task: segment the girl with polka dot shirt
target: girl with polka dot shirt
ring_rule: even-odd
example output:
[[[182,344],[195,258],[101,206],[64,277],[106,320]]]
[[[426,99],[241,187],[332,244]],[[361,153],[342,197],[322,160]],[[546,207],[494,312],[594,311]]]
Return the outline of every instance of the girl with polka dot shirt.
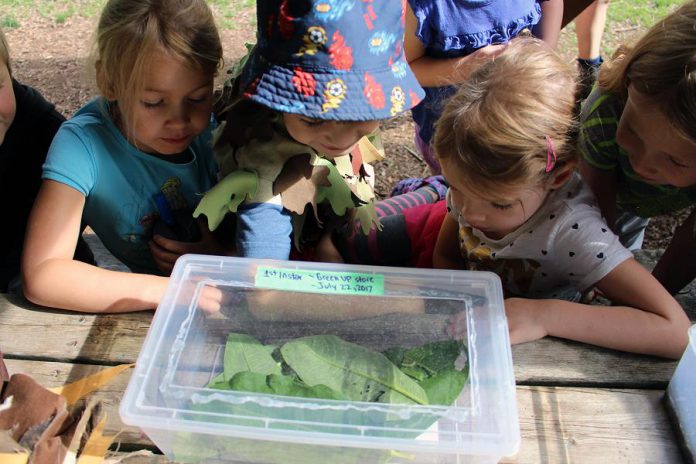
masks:
[[[448,103],[437,125],[434,146],[450,189],[446,197],[446,210],[433,255],[433,267],[492,271],[501,278],[506,295],[505,305],[512,343],[522,343],[549,335],[626,351],[678,358],[686,347],[689,321],[681,307],[653,276],[623,247],[604,221],[592,194],[575,172],[577,153],[574,141],[578,130],[574,110],[575,76],[561,58],[535,39],[520,39],[495,60],[484,65],[467,80]],[[615,305],[608,307],[578,303],[580,295],[597,287]]]
[[[499,57],[477,69],[448,102],[437,126],[433,145],[449,188],[440,201],[418,201],[438,196],[426,179],[418,189],[380,202],[377,209],[392,212],[381,217],[382,230],[372,230],[365,240],[351,228],[332,235],[338,261],[380,265],[465,269],[494,272],[500,277],[506,298],[505,303],[512,343],[521,343],[551,335],[620,350],[678,358],[688,343],[689,320],[678,303],[647,270],[640,265],[606,224],[594,198],[575,171],[578,155],[575,144],[578,128],[575,112],[575,72],[555,53],[536,39],[515,39]],[[610,307],[580,303],[581,297],[595,287],[615,304]],[[465,326],[455,319],[449,327],[456,337]]]

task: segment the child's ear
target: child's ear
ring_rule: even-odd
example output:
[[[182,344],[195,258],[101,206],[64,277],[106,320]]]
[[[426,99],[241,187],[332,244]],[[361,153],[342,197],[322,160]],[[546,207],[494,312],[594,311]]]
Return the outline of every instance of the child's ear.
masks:
[[[557,189],[563,186],[572,176],[575,171],[575,163],[570,163],[564,165],[558,169],[553,178],[552,182],[550,186],[551,189]]]
[[[96,82],[97,86],[102,95],[106,100],[111,101],[116,100],[116,94],[112,83],[106,76],[102,64],[100,60],[95,62]]]

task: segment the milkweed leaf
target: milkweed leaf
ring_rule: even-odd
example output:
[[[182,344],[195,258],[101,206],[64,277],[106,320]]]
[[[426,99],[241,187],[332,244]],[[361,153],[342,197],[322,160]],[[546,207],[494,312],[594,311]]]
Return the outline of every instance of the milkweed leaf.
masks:
[[[228,337],[224,355],[224,379],[229,382],[237,373],[245,371],[255,372],[263,375],[276,374],[281,374],[281,365],[273,358],[272,354],[276,347],[272,345],[262,345],[259,341],[252,337],[244,334],[234,333],[230,333]]]
[[[295,339],[286,343],[280,348],[283,358],[305,383],[310,386],[322,384],[340,393],[350,400],[359,401],[375,401],[408,404],[428,404],[428,398],[424,391],[417,383],[402,372],[382,354],[343,340],[333,335],[320,335]]]

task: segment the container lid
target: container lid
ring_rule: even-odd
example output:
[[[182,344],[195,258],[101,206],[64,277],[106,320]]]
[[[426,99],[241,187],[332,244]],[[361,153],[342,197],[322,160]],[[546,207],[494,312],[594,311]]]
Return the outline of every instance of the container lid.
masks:
[[[154,317],[119,409],[123,422],[160,436],[179,432],[284,442],[431,453],[502,456],[516,453],[520,440],[511,352],[500,281],[493,273],[446,270],[435,270],[267,260],[195,255],[184,255],[177,261],[168,287]],[[293,397],[206,388],[212,379],[221,374],[226,340],[230,330],[249,335],[269,345],[308,335],[332,334],[359,345],[377,349],[396,346],[417,346],[420,339],[449,339],[446,329],[459,335],[466,348],[463,356],[468,364],[469,378],[453,405],[393,404]],[[214,309],[221,302],[220,312]]]

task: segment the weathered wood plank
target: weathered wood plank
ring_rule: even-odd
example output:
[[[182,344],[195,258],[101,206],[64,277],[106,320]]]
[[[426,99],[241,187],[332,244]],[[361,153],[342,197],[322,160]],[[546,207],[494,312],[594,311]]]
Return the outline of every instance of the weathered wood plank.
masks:
[[[128,363],[135,362],[151,321],[153,312],[143,312],[123,314],[95,315],[48,309],[36,306],[19,297],[0,293],[0,347],[8,358],[19,358],[40,359],[69,362],[77,360],[99,364],[106,363]]]
[[[528,385],[595,386],[601,387],[654,388],[665,389],[677,365],[675,361],[654,357],[626,353],[555,338],[547,338],[533,342],[512,346],[513,367],[517,384]]]
[[[507,458],[502,462],[511,463],[679,463],[682,459],[673,430],[662,404],[663,390],[629,390],[544,387],[517,387],[522,441],[520,450],[515,458]]]
[[[513,458],[505,458],[505,463],[521,463],[608,462],[617,463],[656,462],[675,463],[681,460],[674,434],[661,402],[663,392],[659,390],[625,390],[597,388],[528,387],[517,387],[518,407],[522,441],[519,453]],[[11,373],[24,372],[29,374],[42,385],[49,387],[62,385],[99,371],[104,366],[84,365],[31,361],[6,360]],[[93,395],[104,401],[108,415],[107,432],[112,433],[120,430],[119,442],[128,449],[153,445],[137,428],[123,425],[118,415],[118,405],[131,374],[128,370]],[[127,460],[128,463],[169,462],[161,456],[136,456]]]
[[[65,362],[79,361],[88,363],[107,364],[135,362],[151,322],[152,312],[111,315],[92,315],[39,308],[18,297],[0,294],[0,347],[9,358],[32,359]],[[677,363],[668,360],[619,352],[564,340],[549,338],[512,347],[516,381],[521,385],[583,385],[640,388],[665,388]],[[349,338],[352,330],[351,323],[335,323],[335,331],[342,333]],[[357,331],[366,321],[362,320],[353,322]],[[432,316],[440,325],[445,321]],[[431,333],[434,326],[425,326]]]

